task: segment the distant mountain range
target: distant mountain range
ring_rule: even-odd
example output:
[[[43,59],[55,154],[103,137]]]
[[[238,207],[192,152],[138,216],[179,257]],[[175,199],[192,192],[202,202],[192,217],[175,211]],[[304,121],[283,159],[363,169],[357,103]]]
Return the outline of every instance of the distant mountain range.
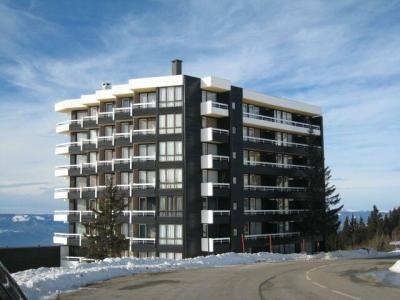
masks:
[[[27,214],[23,215],[5,214],[0,214],[0,247],[17,247],[22,246],[53,245],[53,232],[67,232],[68,228],[68,225],[61,222],[53,222],[53,215],[47,214],[35,215]]]
[[[53,222],[53,215],[49,214],[32,215],[32,214],[19,215],[9,214],[0,214],[0,247],[8,247],[30,246],[45,245],[52,245],[53,232],[67,232],[68,228],[68,225],[61,222]],[[340,212],[339,218],[342,224],[347,216],[351,218],[352,215],[358,219],[362,217],[366,223],[370,211],[345,211],[347,210]]]

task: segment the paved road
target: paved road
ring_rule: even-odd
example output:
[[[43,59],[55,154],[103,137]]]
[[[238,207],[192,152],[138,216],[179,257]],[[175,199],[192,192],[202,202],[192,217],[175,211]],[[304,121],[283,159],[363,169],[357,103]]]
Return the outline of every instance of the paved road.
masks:
[[[369,271],[386,269],[396,261],[392,259],[364,259],[362,260],[320,261],[308,262],[265,263],[217,268],[185,270],[164,273],[144,274],[117,278],[92,285],[75,292],[61,295],[60,299],[68,300],[85,299],[93,299],[97,300],[108,299],[203,299],[209,300],[238,299],[352,299],[376,299],[381,300],[400,299],[400,288],[393,287],[374,282],[362,275]]]

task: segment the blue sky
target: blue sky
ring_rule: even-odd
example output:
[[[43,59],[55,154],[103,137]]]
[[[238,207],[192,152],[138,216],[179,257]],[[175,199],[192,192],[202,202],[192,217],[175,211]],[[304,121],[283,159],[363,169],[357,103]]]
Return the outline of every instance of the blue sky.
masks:
[[[184,59],[184,73],[199,76],[214,75],[233,80],[234,84],[277,96],[306,101],[324,107],[326,162],[331,168],[336,185],[346,209],[369,209],[375,202],[383,211],[399,205],[400,175],[400,1],[116,1],[2,1],[0,3],[0,161],[0,213],[47,212],[66,207],[66,203],[53,199],[53,188],[66,186],[67,182],[54,178],[54,165],[66,163],[65,159],[54,155],[54,145],[66,141],[64,137],[55,134],[55,122],[66,120],[67,116],[54,113],[54,103],[64,99],[75,98],[100,88],[101,82],[108,81],[117,84],[127,83],[130,78],[169,74],[171,58]]]

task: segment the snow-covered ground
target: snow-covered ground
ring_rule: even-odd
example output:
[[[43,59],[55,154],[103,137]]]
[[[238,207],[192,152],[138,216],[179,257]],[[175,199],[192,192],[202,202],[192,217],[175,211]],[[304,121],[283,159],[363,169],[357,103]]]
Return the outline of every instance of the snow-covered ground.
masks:
[[[400,260],[398,260],[394,265],[389,268],[390,271],[395,273],[399,273],[400,275]]]
[[[227,253],[225,254],[179,260],[173,260],[157,258],[148,258],[144,259],[128,257],[126,258],[114,258],[92,263],[84,263],[72,265],[68,267],[43,268],[27,270],[11,274],[12,275],[30,300],[40,299],[49,296],[53,296],[58,293],[76,289],[88,284],[112,278],[127,275],[146,272],[158,272],[182,269],[213,267],[220,267],[229,265],[248,264],[259,262],[307,261],[312,260],[328,260],[352,258],[385,257],[392,255],[400,255],[396,253],[377,252],[373,250],[369,251],[360,249],[362,250],[342,251],[338,251],[318,254],[314,255],[300,254],[273,254],[265,252],[254,254]]]

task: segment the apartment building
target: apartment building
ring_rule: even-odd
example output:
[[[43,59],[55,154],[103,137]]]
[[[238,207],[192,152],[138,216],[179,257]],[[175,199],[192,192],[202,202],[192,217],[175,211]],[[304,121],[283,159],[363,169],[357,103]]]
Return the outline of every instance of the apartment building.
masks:
[[[56,167],[55,175],[66,178],[67,186],[55,190],[54,198],[68,201],[69,211],[55,211],[54,220],[69,222],[69,233],[54,233],[54,243],[68,246],[69,256],[84,256],[86,227],[95,217],[91,209],[96,207],[108,181],[112,181],[121,191],[126,208],[120,218],[122,232],[129,241],[125,254],[140,257],[158,256],[177,259],[215,253],[268,251],[281,252],[299,252],[307,242],[299,226],[306,215],[310,136],[316,137],[319,151],[323,151],[323,135],[321,109],[314,105],[270,96],[232,85],[231,81],[211,76],[200,78],[182,74],[182,62],[176,59],[172,63],[172,74],[168,76],[132,79],[125,85],[103,84],[103,88],[77,99],[61,101],[55,104],[55,111],[64,113],[67,120],[56,125],[56,132],[65,135],[69,141],[56,146],[55,154],[67,157],[68,164]]]

